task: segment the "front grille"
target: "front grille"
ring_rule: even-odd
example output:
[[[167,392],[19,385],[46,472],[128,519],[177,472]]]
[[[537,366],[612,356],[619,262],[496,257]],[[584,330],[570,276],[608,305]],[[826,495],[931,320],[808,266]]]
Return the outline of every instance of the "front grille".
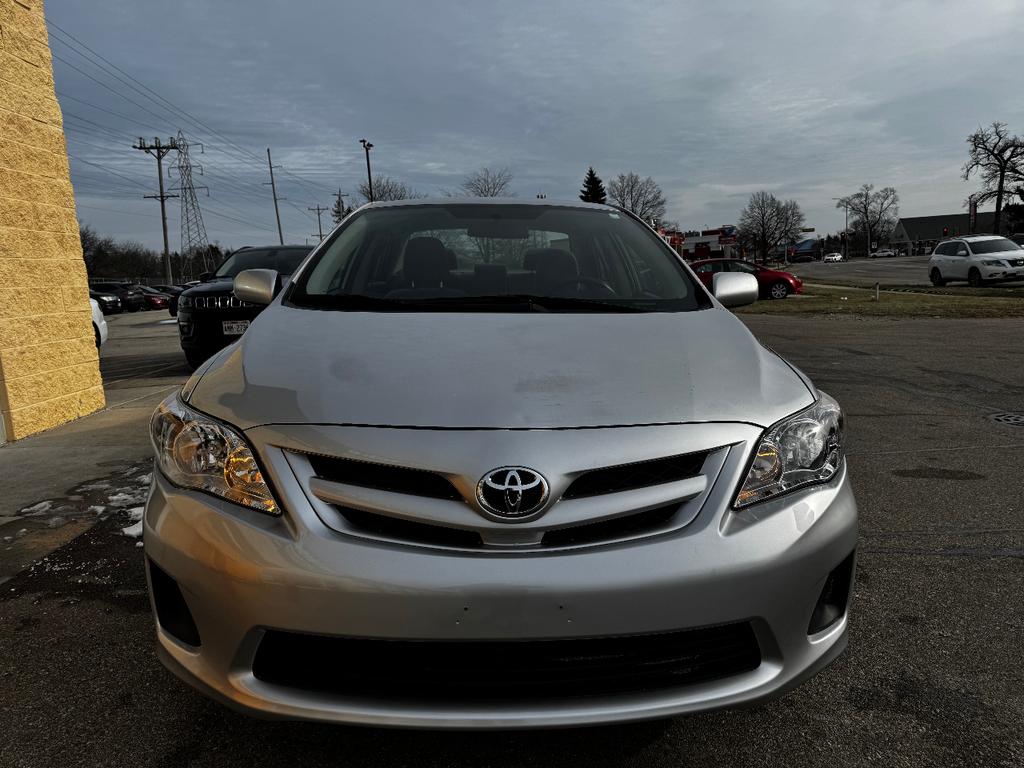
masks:
[[[573,639],[505,641],[412,641],[333,637],[268,630],[260,642],[252,665],[255,677],[269,684],[346,696],[425,702],[454,702],[567,699],[673,689],[752,671],[761,663],[761,651],[750,623],[735,624],[655,634]]]
[[[567,499],[595,496],[652,486],[691,478],[700,474],[708,452],[698,452],[588,471],[576,478],[562,496]]]
[[[429,471],[348,459],[314,455],[308,455],[309,461],[317,477],[334,482],[410,495],[452,500],[462,500],[461,496],[452,484],[444,477]]]
[[[217,309],[240,308],[254,307],[258,305],[251,302],[241,300],[233,295],[214,295],[210,296],[201,296],[189,297],[194,307],[200,309]]]
[[[482,538],[478,532],[432,524],[416,522],[341,506],[335,504],[334,509],[357,531],[377,537],[434,546],[461,548],[479,548],[483,546]]]

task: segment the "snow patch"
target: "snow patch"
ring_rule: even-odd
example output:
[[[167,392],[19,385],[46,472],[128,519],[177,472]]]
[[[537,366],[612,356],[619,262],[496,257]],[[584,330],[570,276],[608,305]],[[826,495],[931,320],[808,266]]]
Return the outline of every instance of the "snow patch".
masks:
[[[52,501],[43,501],[29,507],[24,508],[20,510],[21,514],[29,515],[40,514],[48,511],[52,505]]]
[[[127,527],[121,529],[124,535],[134,538],[138,538],[141,537],[143,528],[143,523],[140,519],[139,522]]]

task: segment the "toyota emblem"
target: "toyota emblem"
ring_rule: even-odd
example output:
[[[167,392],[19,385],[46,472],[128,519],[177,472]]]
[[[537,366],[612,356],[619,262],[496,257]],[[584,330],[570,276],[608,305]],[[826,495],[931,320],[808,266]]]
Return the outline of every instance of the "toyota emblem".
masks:
[[[495,516],[507,520],[517,520],[530,517],[542,509],[548,497],[549,491],[548,484],[542,475],[525,467],[503,467],[491,471],[482,478],[477,487],[477,500],[483,509]]]

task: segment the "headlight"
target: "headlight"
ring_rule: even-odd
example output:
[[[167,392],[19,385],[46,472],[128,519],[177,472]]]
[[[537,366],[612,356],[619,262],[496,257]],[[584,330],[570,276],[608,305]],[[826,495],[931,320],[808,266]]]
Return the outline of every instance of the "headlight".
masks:
[[[1001,260],[983,260],[982,264],[986,266],[999,267],[1007,267],[1008,265],[1007,263]]]
[[[181,295],[178,300],[178,304],[179,308],[191,308],[193,305],[193,299],[188,296]]]
[[[203,491],[253,509],[272,514],[280,513],[252,452],[243,438],[227,426],[189,408],[174,394],[158,407],[151,420],[151,434],[158,466],[168,479],[176,485]]]
[[[809,408],[779,422],[767,430],[762,437],[748,473],[734,503],[735,508],[739,508],[780,495],[800,487],[829,480],[836,474],[842,462],[844,417],[838,403],[826,394],[820,393],[819,400]]]

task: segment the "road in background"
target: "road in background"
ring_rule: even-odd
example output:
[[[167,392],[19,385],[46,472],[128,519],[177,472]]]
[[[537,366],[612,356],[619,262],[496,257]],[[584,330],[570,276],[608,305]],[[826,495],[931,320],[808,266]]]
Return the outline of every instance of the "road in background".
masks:
[[[744,320],[762,340],[808,372],[820,387],[840,399],[848,416],[848,459],[861,513],[861,534],[849,649],[833,666],[784,698],[754,708],[711,713],[644,725],[520,733],[446,733],[390,731],[249,719],[206,699],[165,671],[157,661],[143,573],[143,551],[121,529],[129,522],[121,512],[112,516],[0,587],[0,657],[8,660],[0,677],[0,766],[255,766],[288,764],[374,766],[715,766],[1018,766],[1024,764],[1024,697],[1024,487],[1019,458],[1024,447],[1024,427],[992,419],[997,413],[1024,413],[1024,346],[1005,341],[1024,337],[1024,320],[907,320],[746,315]],[[171,368],[178,353],[172,336],[129,317],[124,340],[147,350],[133,364],[142,376],[112,382],[112,400],[148,408],[185,368]],[[490,668],[465,673],[500,675],[501,658]],[[107,370],[129,373],[110,360]]]
[[[788,267],[777,267],[794,273],[807,283],[854,285],[872,288],[877,281],[880,285],[931,286],[928,274],[929,255],[919,256],[855,260],[835,263],[813,262],[793,264]],[[999,287],[1018,289],[1024,296],[1024,280],[1011,283],[999,283]],[[965,290],[969,290],[965,283],[953,283],[952,287],[961,287]]]

